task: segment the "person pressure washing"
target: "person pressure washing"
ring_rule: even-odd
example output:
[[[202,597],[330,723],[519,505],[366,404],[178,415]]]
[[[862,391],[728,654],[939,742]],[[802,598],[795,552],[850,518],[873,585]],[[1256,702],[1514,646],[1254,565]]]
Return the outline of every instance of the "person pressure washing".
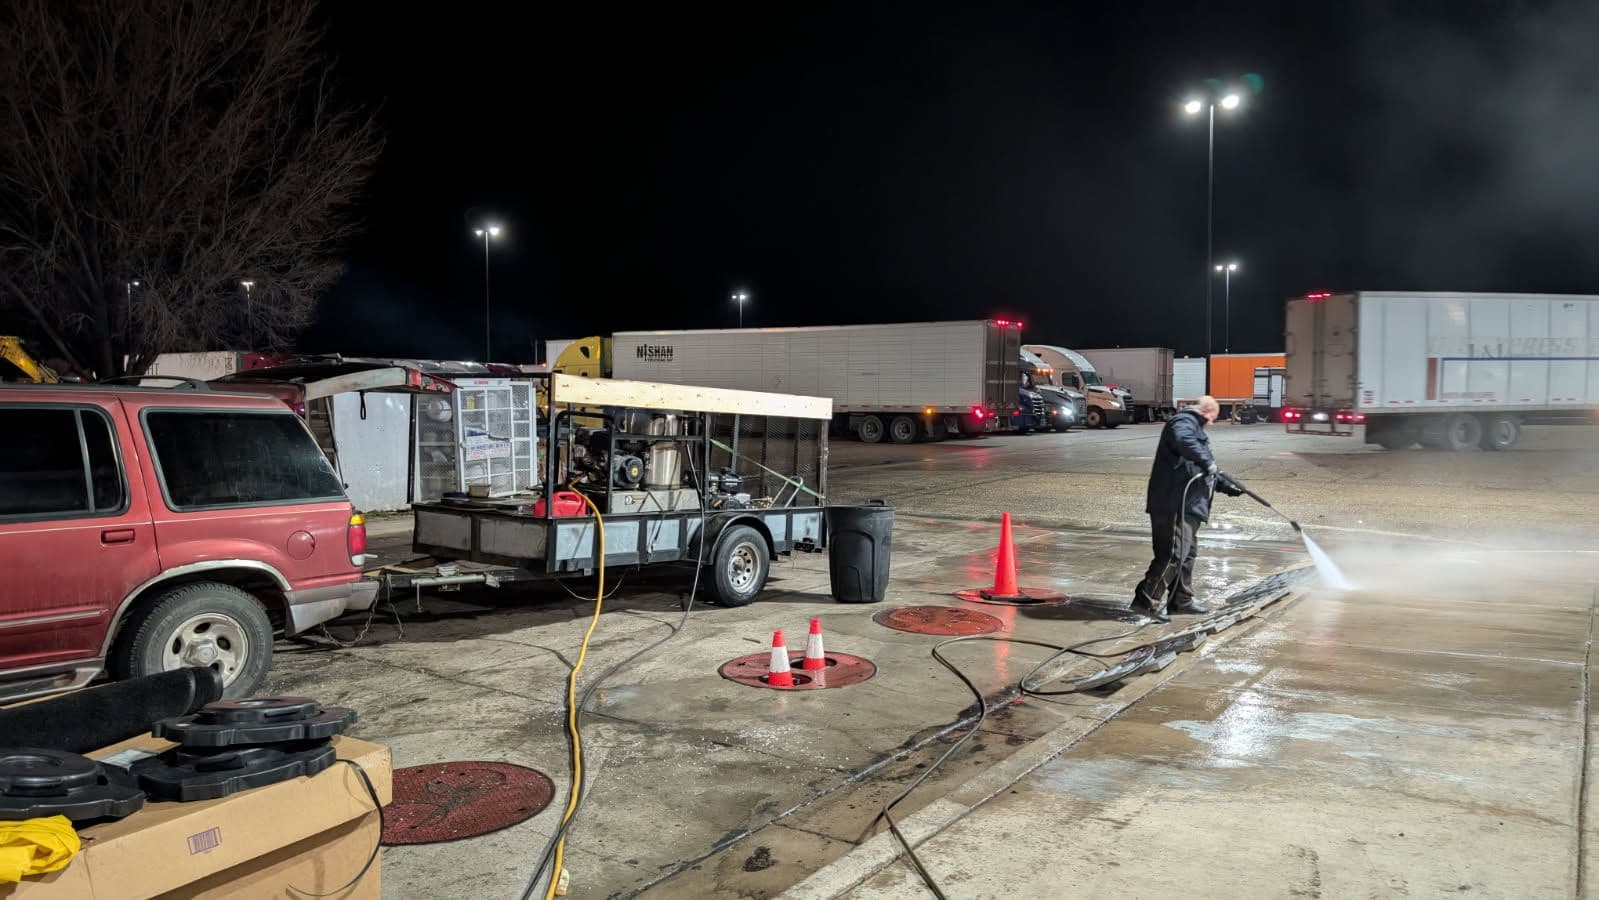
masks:
[[[1160,622],[1168,622],[1168,600],[1171,612],[1188,615],[1202,615],[1211,611],[1196,600],[1192,586],[1192,574],[1196,558],[1198,530],[1209,516],[1213,492],[1219,490],[1231,496],[1242,496],[1242,489],[1221,474],[1212,453],[1206,428],[1218,418],[1219,404],[1209,395],[1173,416],[1162,430],[1148,485],[1146,511],[1151,520],[1154,557],[1144,577],[1136,589],[1132,609]]]

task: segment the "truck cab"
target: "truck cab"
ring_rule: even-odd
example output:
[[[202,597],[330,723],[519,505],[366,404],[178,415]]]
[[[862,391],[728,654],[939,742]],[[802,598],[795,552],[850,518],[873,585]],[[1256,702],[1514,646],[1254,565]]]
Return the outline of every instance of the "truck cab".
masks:
[[[1011,425],[1013,430],[1021,434],[1049,429],[1051,425],[1047,406],[1042,394],[1034,388],[1032,377],[1027,372],[1021,372],[1017,395],[1017,404],[1012,413]]]
[[[1036,355],[1024,350],[1021,352],[1020,369],[1025,385],[1038,392],[1044,400],[1046,427],[1063,432],[1084,422],[1087,412],[1086,400],[1081,393],[1052,383],[1053,369],[1048,366]]]
[[[1082,355],[1066,348],[1052,345],[1026,345],[1024,349],[1040,358],[1052,371],[1052,384],[1082,393],[1086,401],[1086,425],[1093,428],[1113,428],[1132,421],[1132,397],[1130,392],[1105,384],[1091,363]]]

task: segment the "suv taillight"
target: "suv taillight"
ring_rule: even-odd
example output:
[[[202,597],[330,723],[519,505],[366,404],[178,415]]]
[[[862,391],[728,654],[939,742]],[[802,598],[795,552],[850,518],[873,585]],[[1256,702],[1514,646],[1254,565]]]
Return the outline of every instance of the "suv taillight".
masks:
[[[350,559],[352,565],[359,566],[364,565],[367,546],[366,520],[362,513],[354,513],[350,516],[347,531],[347,546]]]

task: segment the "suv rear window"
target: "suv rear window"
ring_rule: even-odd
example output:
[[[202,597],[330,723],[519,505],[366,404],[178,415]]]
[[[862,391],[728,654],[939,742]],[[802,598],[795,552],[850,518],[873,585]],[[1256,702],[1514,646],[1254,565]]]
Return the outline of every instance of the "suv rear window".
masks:
[[[152,410],[144,418],[169,506],[176,509],[344,499],[341,483],[305,426],[291,413],[257,413],[204,410]]]
[[[123,480],[108,420],[97,410],[77,408],[15,407],[0,409],[0,518],[106,515],[122,512],[125,499]]]

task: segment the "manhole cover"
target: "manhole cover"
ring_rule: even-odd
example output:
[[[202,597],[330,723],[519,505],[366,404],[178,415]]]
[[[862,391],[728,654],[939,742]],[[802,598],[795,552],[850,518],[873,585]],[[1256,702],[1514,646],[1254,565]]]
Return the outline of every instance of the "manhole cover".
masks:
[[[383,845],[399,845],[447,842],[494,832],[526,820],[544,810],[553,796],[554,787],[549,777],[533,769],[507,763],[476,761],[438,763],[397,769],[393,773],[393,800],[384,810]]]
[[[1003,622],[998,618],[984,613],[957,607],[927,606],[912,606],[881,610],[873,616],[873,621],[890,628],[911,633],[945,636],[961,636],[993,633],[1003,628]]]
[[[790,653],[790,662],[794,683],[792,688],[771,688],[775,690],[811,690],[842,687],[863,682],[876,675],[877,667],[869,660],[848,654],[825,653],[827,668],[818,670],[802,671],[803,653]],[[737,658],[722,665],[718,671],[723,677],[741,684],[757,687],[772,687],[765,682],[771,657],[770,650]]]
[[[1008,597],[986,596],[987,592],[982,589],[970,589],[958,591],[953,594],[960,599],[973,602],[1018,607],[1059,605],[1066,603],[1069,598],[1065,593],[1035,588],[1021,587],[1017,596]]]

